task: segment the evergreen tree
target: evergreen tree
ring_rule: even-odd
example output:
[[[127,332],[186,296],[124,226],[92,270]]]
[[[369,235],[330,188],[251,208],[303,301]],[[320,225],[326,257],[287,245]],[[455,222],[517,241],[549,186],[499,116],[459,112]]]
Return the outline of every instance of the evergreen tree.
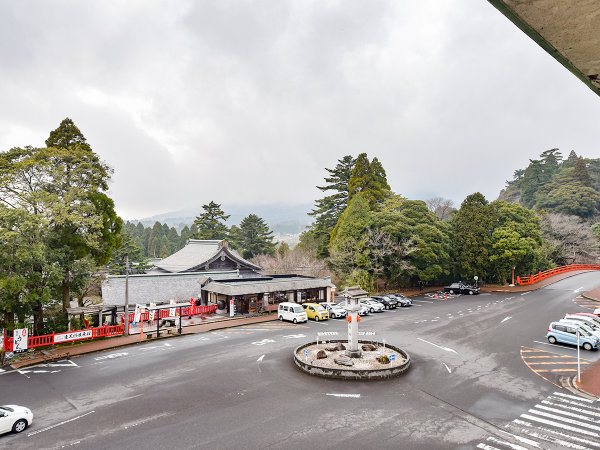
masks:
[[[591,179],[586,166],[585,162],[582,158],[578,158],[575,164],[572,175],[573,179],[578,182],[583,186],[588,187],[592,187]]]
[[[387,182],[385,170],[377,158],[375,158],[370,163],[365,152],[358,157],[349,182],[349,200],[358,192],[362,192],[369,205],[370,209],[373,211],[377,210],[384,200],[390,193],[390,188]]]
[[[208,240],[223,240],[228,238],[228,229],[225,223],[229,219],[230,215],[225,215],[221,208],[221,205],[212,201],[208,204],[202,205],[204,212],[195,218],[194,225],[198,228],[193,238]]]
[[[454,252],[457,264],[458,274],[466,279],[470,280],[476,275],[483,279],[489,274],[489,259],[493,227],[496,222],[495,211],[482,194],[477,192],[466,197],[453,220]]]
[[[315,217],[315,221],[311,226],[311,230],[313,237],[318,243],[317,256],[323,258],[328,256],[328,248],[331,231],[332,231],[348,203],[348,184],[355,164],[355,160],[351,155],[347,155],[338,161],[337,166],[333,169],[325,168],[329,175],[325,179],[326,185],[316,187],[324,192],[333,191],[334,193],[316,201],[315,208],[308,214]]]
[[[273,255],[275,251],[275,244],[273,240],[272,232],[261,217],[251,214],[242,220],[239,227],[239,246],[243,253],[244,258],[251,258],[260,254],[266,254]]]

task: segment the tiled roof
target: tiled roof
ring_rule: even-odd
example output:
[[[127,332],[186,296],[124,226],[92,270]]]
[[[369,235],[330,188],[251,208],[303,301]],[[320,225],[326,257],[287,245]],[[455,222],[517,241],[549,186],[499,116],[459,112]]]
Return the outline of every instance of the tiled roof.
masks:
[[[200,268],[221,256],[227,256],[238,263],[243,267],[249,268],[255,270],[260,270],[259,267],[244,259],[236,252],[228,248],[224,240],[198,240],[190,239],[185,247],[173,254],[154,264],[158,269],[165,272],[176,273],[202,270]]]
[[[331,281],[330,277],[324,278],[316,278],[301,276],[296,276],[284,277],[280,276],[275,278],[265,277],[258,278],[255,280],[250,279],[224,280],[210,280],[202,289],[206,291],[231,296],[237,296],[250,294],[291,291],[315,288],[326,288],[331,286]]]

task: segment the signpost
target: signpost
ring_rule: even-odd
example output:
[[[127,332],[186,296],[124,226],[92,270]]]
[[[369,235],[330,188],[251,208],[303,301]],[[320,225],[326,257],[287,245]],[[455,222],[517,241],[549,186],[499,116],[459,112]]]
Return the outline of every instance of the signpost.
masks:
[[[230,301],[230,317],[234,317],[236,312],[236,308],[235,301],[236,300],[232,299]]]
[[[308,350],[305,349],[304,352],[305,357],[305,361],[307,361],[308,355]]]
[[[90,328],[90,330],[85,330],[56,334],[54,335],[53,344],[64,342],[72,341],[81,339],[92,338],[93,336],[93,332]]]
[[[28,329],[24,328],[25,329],[17,329],[13,330],[13,353],[23,352],[27,351],[28,347]]]
[[[576,330],[577,344],[577,371],[578,383],[581,383],[580,372],[580,333],[579,329]]]
[[[389,357],[389,359],[391,363],[391,367],[393,367],[393,362],[395,359],[395,354],[391,354]]]

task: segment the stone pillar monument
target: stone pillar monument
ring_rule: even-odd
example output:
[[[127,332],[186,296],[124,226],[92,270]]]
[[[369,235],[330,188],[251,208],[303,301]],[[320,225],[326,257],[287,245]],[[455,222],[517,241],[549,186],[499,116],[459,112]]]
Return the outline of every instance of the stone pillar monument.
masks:
[[[361,308],[358,299],[345,295],[345,299],[346,309],[348,313],[347,317],[348,323],[348,347],[346,351],[346,356],[353,358],[361,358],[362,352],[358,344],[358,321],[360,320],[358,312]]]

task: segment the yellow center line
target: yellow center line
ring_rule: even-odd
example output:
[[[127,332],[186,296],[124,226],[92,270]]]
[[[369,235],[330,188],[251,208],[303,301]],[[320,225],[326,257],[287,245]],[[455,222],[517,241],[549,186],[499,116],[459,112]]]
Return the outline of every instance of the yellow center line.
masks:
[[[534,372],[540,372],[577,372],[577,369],[550,369],[548,370],[538,370]]]

